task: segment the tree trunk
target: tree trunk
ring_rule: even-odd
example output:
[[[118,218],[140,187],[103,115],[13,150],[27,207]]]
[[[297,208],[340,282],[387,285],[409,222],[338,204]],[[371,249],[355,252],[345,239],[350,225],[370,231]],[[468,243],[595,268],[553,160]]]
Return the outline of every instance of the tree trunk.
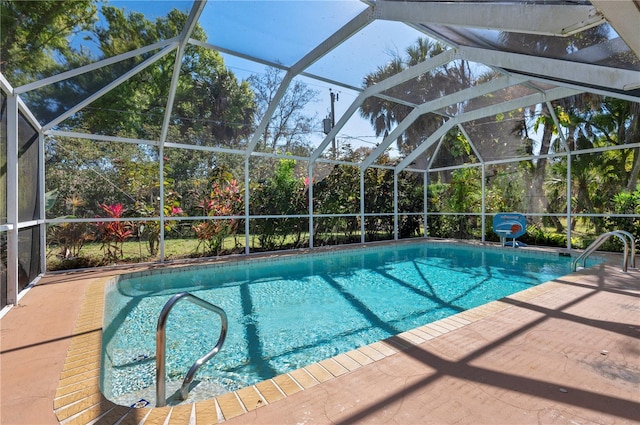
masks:
[[[633,163],[633,167],[631,171],[627,185],[627,190],[631,192],[635,191],[638,184],[638,177],[640,173],[640,148],[635,148],[633,151],[634,158]]]
[[[548,208],[549,204],[544,189],[544,185],[546,173],[547,158],[537,158],[537,162],[535,167],[532,172],[531,178],[530,191],[527,197],[528,199],[528,206],[529,212],[533,212],[537,213],[542,212],[548,212]],[[553,134],[551,125],[545,124],[541,144],[540,155],[548,154],[551,143],[552,134]]]
[[[637,142],[640,138],[640,104],[636,103],[632,103],[630,106],[631,121],[625,134],[625,143],[632,143]],[[638,184],[638,179],[640,172],[640,148],[634,148],[633,153],[634,157],[632,170],[631,170],[627,184],[627,188],[631,193],[635,190]]]

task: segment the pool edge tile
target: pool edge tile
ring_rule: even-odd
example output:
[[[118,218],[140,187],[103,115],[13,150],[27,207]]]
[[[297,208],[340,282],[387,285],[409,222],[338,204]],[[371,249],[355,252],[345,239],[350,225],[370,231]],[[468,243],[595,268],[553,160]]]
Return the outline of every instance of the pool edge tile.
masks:
[[[289,396],[301,391],[305,389],[288,374],[283,374],[277,376],[272,379],[274,383],[285,395],[285,396]]]
[[[269,404],[273,403],[286,397],[286,395],[278,385],[271,379],[259,382],[255,385],[258,391],[266,401]]]
[[[309,373],[305,368],[301,368],[293,371],[288,374],[291,378],[295,380],[303,389],[307,389],[315,386],[319,383],[314,376]]]
[[[216,400],[224,418],[227,420],[245,413],[247,412],[239,397],[236,392],[229,392],[216,397]]]
[[[258,390],[253,386],[248,386],[250,387],[245,387],[236,391],[237,395],[247,411],[251,411],[264,406],[268,404],[266,400],[262,396]]]

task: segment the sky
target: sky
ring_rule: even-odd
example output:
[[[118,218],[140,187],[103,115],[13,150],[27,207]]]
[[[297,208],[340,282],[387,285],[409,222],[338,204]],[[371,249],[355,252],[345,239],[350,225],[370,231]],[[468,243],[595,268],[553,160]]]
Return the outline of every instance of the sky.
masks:
[[[208,42],[248,55],[288,66],[292,65],[355,16],[367,7],[359,0],[285,1],[214,1],[207,2],[199,21],[209,38]],[[403,54],[407,46],[416,41],[421,34],[401,23],[376,21],[308,68],[307,72],[361,88],[364,76],[388,62],[394,54]],[[335,105],[336,122],[357,96],[357,92],[317,80],[302,78],[304,82],[319,93],[319,101],[308,106],[307,113],[321,120],[330,114],[330,89],[340,94]],[[164,16],[174,7],[187,12],[191,5],[192,1],[171,1],[167,0],[129,1],[112,0],[108,4],[130,11],[142,12],[149,20]],[[338,135],[339,142],[347,137],[353,147],[364,146],[372,147],[382,139],[376,137],[370,124],[356,113]],[[245,79],[255,73],[264,73],[265,65],[251,62],[223,53],[226,64],[239,79]],[[313,143],[318,144],[324,136],[320,127]]]

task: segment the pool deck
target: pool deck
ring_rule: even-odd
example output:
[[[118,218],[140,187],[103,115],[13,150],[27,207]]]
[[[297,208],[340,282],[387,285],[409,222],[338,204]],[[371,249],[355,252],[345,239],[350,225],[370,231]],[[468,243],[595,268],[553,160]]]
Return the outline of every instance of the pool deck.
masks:
[[[172,407],[135,409],[116,405],[104,398],[99,392],[100,354],[104,286],[111,275],[140,270],[142,267],[45,275],[0,322],[0,424],[213,424],[358,424],[362,423],[419,424],[572,424],[640,424],[640,271],[622,272],[618,261],[580,271],[505,298],[247,388],[206,401]]]

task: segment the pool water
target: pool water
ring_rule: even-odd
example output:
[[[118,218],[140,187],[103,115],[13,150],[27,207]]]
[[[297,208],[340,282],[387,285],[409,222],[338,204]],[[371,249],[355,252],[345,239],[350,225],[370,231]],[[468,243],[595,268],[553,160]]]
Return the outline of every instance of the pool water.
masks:
[[[188,267],[159,274],[135,275],[123,278],[107,289],[103,340],[102,389],[106,397],[117,403],[128,405],[136,402],[146,390],[145,398],[155,397],[155,335],[158,316],[163,306],[173,294],[185,291],[221,307],[227,312],[229,323],[227,339],[219,354],[201,368],[196,376],[208,398],[244,387],[509,295],[569,273],[571,258],[510,248],[479,248],[453,244],[422,243],[337,251],[332,253],[302,255],[267,261],[241,261],[228,266]],[[214,346],[219,336],[220,321],[216,314],[186,302],[180,302],[172,310],[167,321],[166,333],[167,380],[178,387],[191,365]]]

